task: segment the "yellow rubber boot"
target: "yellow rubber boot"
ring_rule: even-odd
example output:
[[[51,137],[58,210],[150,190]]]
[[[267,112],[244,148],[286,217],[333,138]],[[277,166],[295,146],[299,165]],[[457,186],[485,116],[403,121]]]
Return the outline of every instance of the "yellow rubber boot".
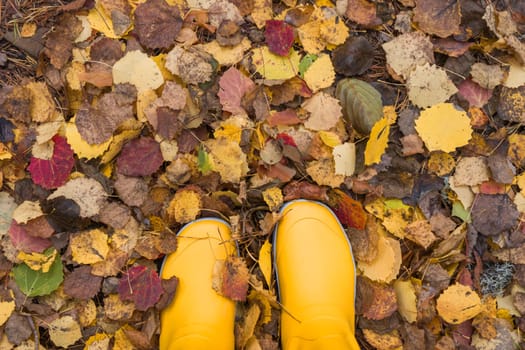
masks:
[[[282,217],[274,232],[274,255],[280,301],[284,307],[281,313],[281,343],[284,350],[296,349],[305,350],[350,350],[359,349],[354,333],[355,303],[355,266],[350,244],[339,221],[330,209],[321,203],[304,200],[297,200],[286,204],[281,211]]]
[[[234,331],[235,303],[231,300],[217,294],[212,288],[212,274],[216,260],[222,260],[229,256],[236,254],[236,246],[231,240],[231,233],[229,225],[223,220],[211,218],[205,218],[193,222],[183,227],[178,234],[178,246],[175,252],[166,257],[161,270],[161,278],[179,277],[179,282],[174,299],[170,305],[161,312],[160,350],[207,350],[211,349],[224,350],[234,350]]]

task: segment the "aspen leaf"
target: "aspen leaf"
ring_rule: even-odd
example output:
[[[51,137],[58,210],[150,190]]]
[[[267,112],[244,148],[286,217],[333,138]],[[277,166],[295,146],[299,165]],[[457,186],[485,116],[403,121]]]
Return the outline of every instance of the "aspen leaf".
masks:
[[[66,129],[65,135],[68,143],[71,147],[76,155],[80,158],[92,159],[101,156],[107,150],[113,139],[113,135],[106,141],[102,143],[98,144],[90,144],[82,138],[75,123],[73,118],[66,124],[65,131]]]
[[[24,201],[14,210],[12,214],[12,218],[19,224],[25,224],[29,221],[43,215],[43,213],[39,203],[30,201]]]
[[[155,62],[146,54],[136,50],[128,52],[128,53],[114,64],[112,70],[114,84],[130,83],[136,87],[138,92],[140,92],[151,89],[155,89],[159,87],[164,83],[164,79],[160,70]]]
[[[104,350],[109,349],[110,343],[112,337],[110,335],[102,333],[96,333],[88,338],[85,343],[85,348],[83,349],[90,350]],[[112,348],[117,349],[118,349],[116,345]],[[130,344],[130,347],[132,347],[132,344]]]
[[[329,55],[325,54],[321,54],[306,70],[304,74],[304,79],[308,86],[314,93],[321,89],[326,88],[332,85],[335,79],[335,73],[333,65]]]
[[[289,79],[298,74],[300,57],[296,50],[292,49],[288,57],[284,57],[271,53],[267,46],[253,49],[252,61],[256,68],[256,71],[261,74],[264,78],[272,80],[284,80]]]
[[[107,194],[102,186],[99,182],[92,178],[80,177],[71,180],[53,192],[47,199],[50,200],[62,196],[76,202],[80,208],[80,216],[86,218],[91,217],[98,214],[103,203],[107,196]]]
[[[12,221],[12,214],[17,207],[13,197],[11,197],[8,193],[3,191],[4,192],[0,192],[0,238],[2,238],[8,231]]]
[[[334,158],[335,168],[335,174],[340,175],[349,176],[353,175],[355,171],[356,157],[356,152],[355,143],[346,142],[340,145],[336,145],[333,149],[332,153]]]
[[[429,34],[433,34],[438,36],[444,38],[454,34],[460,33],[461,11],[459,2],[452,0],[441,1],[437,2],[433,0],[418,0],[414,13],[414,20],[421,30]]]
[[[268,20],[266,22],[264,36],[265,34],[265,41],[268,47],[271,52],[281,56],[286,56],[288,55],[294,41],[294,31],[292,26],[285,22],[280,20]]]
[[[56,259],[58,252],[54,249],[49,249],[43,253],[39,253],[35,252],[27,253],[20,251],[17,257],[19,259],[23,262],[30,268],[35,271],[42,271],[43,273],[47,273]]]
[[[23,293],[29,297],[47,295],[56,290],[63,281],[63,267],[60,255],[57,255],[48,272],[44,272],[40,270],[36,271],[31,269],[25,264],[21,264],[14,267],[12,271],[17,285]],[[47,251],[50,253],[53,251],[49,250]]]
[[[302,106],[306,111],[310,112],[310,117],[304,122],[304,126],[312,130],[326,130],[330,129],[336,125],[342,115],[341,107],[339,104],[338,100],[332,97],[328,94],[324,92],[319,92],[304,102],[303,102]]]
[[[442,319],[451,324],[459,324],[476,316],[482,310],[480,297],[478,295],[471,287],[457,283],[450,286],[438,297],[436,307],[437,310]]]
[[[199,45],[195,45],[199,48],[213,56],[214,59],[222,66],[231,66],[235,65],[241,61],[245,55],[245,52],[249,50],[252,46],[251,42],[248,38],[244,37],[238,45],[232,46],[222,46],[215,40],[205,44]]]
[[[263,199],[268,206],[271,212],[272,211],[276,211],[280,208],[283,203],[283,198],[282,191],[277,187],[274,187],[267,189],[262,193],[263,197]]]
[[[454,94],[458,91],[456,87],[448,77],[445,71],[435,65],[426,64],[417,66],[415,68],[410,74],[407,80],[408,95],[411,101],[417,106],[422,108],[426,108],[446,101]]]
[[[235,256],[230,256],[225,260],[217,260],[213,268],[212,281],[212,285],[213,289],[223,296],[235,301],[242,301],[246,300],[248,287],[249,272],[245,262],[242,258]]]
[[[72,257],[74,261],[80,264],[92,264],[103,261],[107,256],[109,252],[108,237],[106,233],[100,229],[94,229],[77,233],[71,236],[70,243],[70,248],[72,253]]]
[[[430,223],[426,220],[417,220],[412,222],[406,226],[405,231],[405,237],[418,244],[426,249],[437,239],[432,231]]]
[[[398,240],[380,235],[378,242],[378,249],[376,258],[370,262],[358,261],[358,268],[362,271],[363,275],[375,281],[388,283],[397,277],[402,261],[401,248]]]
[[[457,108],[452,103],[441,103],[422,111],[420,116],[415,123],[415,127],[419,135],[424,142],[428,150],[435,151],[453,152],[458,147],[466,145],[472,137],[472,130],[470,124],[470,120],[465,112]]]
[[[457,186],[467,185],[468,186],[474,186],[479,185],[484,182],[489,181],[490,177],[490,171],[488,167],[485,159],[481,157],[462,157],[457,163],[456,168],[454,174],[454,184]]]
[[[410,280],[404,281],[398,280],[394,282],[394,289],[396,294],[398,306],[398,310],[402,317],[407,321],[411,323],[415,322],[417,319],[417,306],[416,302],[417,300],[415,287]]]
[[[390,108],[385,107],[384,113],[385,115],[382,119],[378,120],[371,129],[370,136],[365,149],[365,165],[371,165],[380,162],[382,156],[385,152],[388,146],[388,140],[390,132],[390,125],[394,122],[397,117],[394,111]]]
[[[200,194],[193,190],[189,189],[181,189],[176,192],[167,209],[167,214],[171,217],[176,221],[180,223],[186,223],[191,221],[195,219],[200,212],[201,208],[201,198]]]
[[[344,175],[335,175],[335,168],[334,164],[333,159],[324,158],[319,160],[309,162],[308,166],[306,169],[306,171],[318,185],[325,185],[330,187],[335,188],[341,185],[344,180]]]
[[[404,78],[408,78],[412,71],[417,66],[427,63],[434,64],[433,45],[427,36],[418,31],[403,34],[396,37],[382,46],[386,54],[387,63],[394,71],[398,75]]]
[[[259,29],[263,28],[268,20],[271,20],[273,16],[272,5],[272,0],[253,0],[253,9],[251,15],[253,21]]]
[[[161,281],[156,271],[145,266],[139,265],[131,268],[124,274],[119,283],[118,287],[119,297],[124,301],[133,301],[137,310],[144,311],[155,305],[159,299],[163,291],[161,284]]]
[[[347,194],[339,189],[335,189],[329,193],[330,205],[333,208],[334,212],[342,224],[355,229],[362,230],[365,228],[367,219],[366,214],[360,202],[352,198]]]
[[[259,250],[259,258],[258,262],[262,273],[268,286],[271,287],[272,283],[272,253],[271,255],[272,248],[272,244],[267,239]]]
[[[401,338],[397,330],[394,330],[387,333],[379,333],[374,331],[370,329],[363,329],[363,333],[365,338],[371,345],[377,349],[382,350],[400,349],[403,345]]]
[[[13,300],[9,301],[1,301],[0,304],[0,326],[1,326],[8,320],[15,308],[15,302],[16,301]]]
[[[255,85],[252,80],[247,77],[234,67],[230,68],[224,72],[219,81],[219,88],[218,96],[223,107],[223,110],[236,114],[245,113],[244,109],[241,106],[241,101],[245,94],[249,92],[255,88]]]
[[[212,169],[220,174],[223,181],[227,182],[238,183],[242,177],[248,173],[248,167],[246,154],[243,152],[238,143],[230,141],[224,137],[221,137],[217,139],[210,139],[204,143],[208,151],[208,155],[212,165]]]
[[[71,316],[67,315],[56,319],[49,324],[49,334],[52,342],[57,346],[66,348],[73,344],[82,337],[81,329],[79,323]]]

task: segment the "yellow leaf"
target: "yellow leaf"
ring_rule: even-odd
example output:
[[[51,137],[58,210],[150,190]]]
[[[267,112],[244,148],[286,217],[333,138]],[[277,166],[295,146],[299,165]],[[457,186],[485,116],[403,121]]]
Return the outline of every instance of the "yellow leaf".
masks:
[[[447,73],[441,68],[435,65],[427,64],[423,65],[417,65],[414,70],[410,74],[407,81],[408,96],[413,103],[419,107],[424,108],[445,102],[447,100],[458,91],[456,87],[448,77]]]
[[[273,188],[266,189],[262,194],[265,202],[268,206],[271,212],[276,211],[280,208],[283,203],[283,196],[281,191],[282,190],[277,187],[271,187]]]
[[[307,53],[312,54],[318,54],[324,49],[326,44],[324,40],[321,39],[321,32],[320,30],[322,21],[310,21],[300,26],[297,30],[298,36],[303,48]]]
[[[256,68],[257,72],[267,79],[274,80],[284,80],[289,79],[297,75],[299,66],[300,57],[296,50],[292,49],[288,57],[284,57],[271,53],[267,46],[253,49],[252,61]]]
[[[368,343],[378,350],[396,350],[403,349],[402,345],[402,341],[397,330],[392,331],[387,333],[377,333],[370,329],[363,329],[363,334]]]
[[[144,90],[140,92],[138,92],[137,97],[136,110],[137,108],[137,119],[141,122],[147,122],[147,118],[145,114],[145,109],[151,104],[158,98],[158,96],[155,91],[156,90],[151,89],[147,89],[149,90]]]
[[[397,277],[402,261],[401,248],[398,240],[382,235],[379,235],[377,256],[370,262],[358,261],[358,268],[362,271],[363,275],[375,281],[388,283]]]
[[[212,169],[220,174],[222,181],[226,182],[239,183],[241,178],[245,176],[248,172],[248,167],[246,154],[243,152],[238,143],[229,140],[223,137],[216,139],[210,139],[204,143],[209,153],[209,157],[212,165]]]
[[[259,266],[268,286],[271,287],[272,283],[272,254],[271,256],[272,244],[267,239],[260,248],[259,255]]]
[[[97,314],[97,308],[92,298],[84,301],[80,301],[80,303],[76,308],[79,320],[81,327],[86,327],[94,324]]]
[[[23,261],[27,266],[33,270],[38,271],[42,271],[43,273],[47,273],[51,267],[55,260],[57,255],[57,250],[55,248],[50,254],[33,252],[31,253],[26,253],[22,251],[18,252],[17,258]]]
[[[176,192],[167,209],[168,215],[176,221],[180,223],[186,223],[191,221],[195,219],[200,212],[201,208],[201,197],[199,193],[190,189],[183,189]]]
[[[101,1],[97,1],[94,8],[91,9],[88,14],[88,20],[92,28],[102,33],[107,37],[112,39],[116,39],[120,37],[115,33],[112,20],[103,6]]]
[[[509,148],[507,154],[509,158],[516,167],[522,167],[525,163],[525,135],[517,134],[519,133],[514,133],[508,137],[509,144]]]
[[[456,108],[452,103],[441,103],[422,111],[420,116],[415,122],[415,128],[428,150],[435,151],[453,152],[458,147],[466,145],[472,137],[472,131],[469,118],[465,112]]]
[[[12,159],[12,155],[8,147],[2,143],[0,143],[0,160]]]
[[[334,133],[336,132],[325,131],[321,130],[318,134],[321,139],[325,145],[326,145],[333,148],[334,147],[341,144],[341,140],[338,134]]]
[[[25,38],[29,38],[35,35],[37,29],[37,25],[35,23],[31,22],[27,22],[23,24],[20,33],[21,37]]]
[[[75,153],[79,158],[93,159],[100,156],[107,150],[113,139],[112,135],[106,142],[99,144],[90,144],[84,140],[78,131],[74,118],[70,122],[66,123],[65,132],[67,141]]]
[[[478,295],[471,287],[457,283],[450,286],[441,294],[437,300],[436,309],[443,320],[452,324],[459,324],[476,316],[482,310],[480,297]]]
[[[251,15],[253,21],[259,29],[263,28],[267,20],[271,20],[273,16],[272,4],[272,0],[254,0],[253,9]]]
[[[110,145],[108,150],[104,154],[101,159],[101,164],[105,164],[109,162],[114,159],[120,151],[125,143],[130,140],[136,138],[140,134],[141,130],[139,129],[133,129],[129,130],[125,130],[118,134],[113,136],[113,140]]]
[[[309,162],[306,171],[312,178],[316,183],[322,186],[326,185],[335,188],[340,186],[343,182],[345,177],[342,175],[335,175],[335,165],[333,159],[324,158],[319,160]]]
[[[72,316],[67,315],[56,319],[49,324],[49,335],[52,342],[57,346],[66,348],[74,343],[82,337],[80,326],[78,323]]]
[[[125,320],[130,319],[132,315],[135,310],[134,302],[125,302],[121,300],[119,294],[110,294],[103,300],[104,312],[105,316],[112,320]]]
[[[103,333],[96,333],[88,338],[85,343],[84,350],[102,350],[109,349],[109,345],[111,338],[111,336],[107,334]]]
[[[349,30],[345,23],[341,17],[334,16],[326,20],[322,21],[322,24],[320,28],[320,34],[323,39],[329,44],[335,46],[343,44],[349,36]]]
[[[9,301],[1,301],[0,304],[0,326],[1,326],[8,320],[15,308],[15,303],[14,299]],[[11,290],[10,292],[11,296],[13,296],[13,292]]]
[[[335,79],[335,72],[329,55],[325,54],[321,54],[308,68],[304,74],[304,79],[308,86],[312,91],[312,92],[316,92],[321,89],[326,88],[332,85]]]
[[[135,86],[138,92],[150,89],[155,89],[159,87],[165,82],[161,71],[153,59],[152,59],[146,54],[138,50],[134,50],[129,52],[114,64],[112,71],[114,84],[125,83],[129,83]]]
[[[45,83],[41,82],[31,82],[26,85],[26,89],[29,89],[31,96],[30,110],[31,116],[33,121],[38,122],[45,122],[53,120],[55,116],[55,106],[52,95],[49,91]]]
[[[443,176],[451,173],[454,168],[456,163],[454,157],[448,153],[440,151],[436,151],[431,153],[429,160],[428,158],[427,167],[429,172],[434,173],[439,176]]]
[[[398,311],[404,319],[410,323],[415,322],[417,318],[417,307],[416,303],[417,299],[414,286],[410,280],[405,281],[397,280],[394,284],[394,288],[398,305]]]
[[[227,139],[232,142],[240,143],[243,130],[248,129],[253,127],[253,122],[246,117],[241,115],[235,115],[221,122],[219,126],[214,133],[214,137],[217,139],[223,137]]]
[[[243,59],[245,52],[251,48],[251,43],[249,39],[245,37],[240,43],[234,46],[220,46],[216,40],[210,42],[202,45],[197,45],[197,47],[201,47],[205,52],[207,52],[213,56],[221,66],[230,66],[235,65]]]
[[[167,54],[165,53],[161,53],[161,54],[154,56],[150,57],[157,65],[161,72],[164,79],[165,80],[175,80],[175,76],[166,68],[165,64],[166,62],[166,58]]]
[[[102,261],[105,259],[109,251],[108,238],[107,234],[100,229],[93,229],[91,230],[82,232],[72,235],[70,242],[70,246],[73,260],[78,263],[83,264],[91,264]]]
[[[382,156],[386,150],[388,145],[388,140],[390,129],[390,125],[387,118],[383,117],[383,118],[376,122],[372,128],[369,139],[367,142],[365,150],[365,165],[370,165],[375,164],[380,162]]]

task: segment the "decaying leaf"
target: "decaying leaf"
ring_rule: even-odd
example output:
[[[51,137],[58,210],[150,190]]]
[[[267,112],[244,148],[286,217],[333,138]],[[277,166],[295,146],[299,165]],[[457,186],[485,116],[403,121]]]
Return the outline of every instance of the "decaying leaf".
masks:
[[[447,101],[451,96],[457,92],[457,88],[448,77],[445,71],[434,65],[426,64],[416,66],[414,70],[410,74],[407,80],[408,95],[413,103],[419,107],[426,108]]]
[[[156,271],[145,266],[138,265],[131,268],[124,274],[119,283],[118,290],[120,299],[124,301],[133,301],[137,310],[144,311],[153,306],[159,299],[163,291],[161,284],[161,281]]]
[[[172,45],[182,26],[182,19],[180,16],[178,6],[169,5],[165,0],[150,0],[141,4],[135,9],[134,16],[135,21],[134,24],[135,30],[142,45],[150,49],[163,48],[167,48]]]
[[[414,20],[421,29],[427,33],[436,35],[443,38],[459,33],[459,27],[461,20],[460,2],[453,0],[440,1],[430,0],[416,0],[416,7],[414,13]]]
[[[213,273],[213,288],[220,294],[234,301],[244,301],[247,296],[249,272],[244,261],[240,257],[232,256],[224,260],[217,260],[214,266]]]
[[[319,92],[308,99],[301,106],[310,113],[310,117],[303,124],[308,128],[314,130],[326,130],[330,129],[336,125],[342,115],[341,108],[338,102],[338,100],[323,92]]]
[[[198,192],[188,188],[178,190],[173,198],[170,202],[167,211],[168,215],[173,218],[177,222],[182,223],[186,223],[191,221],[195,219],[200,212],[202,205],[201,200],[201,196]]]
[[[357,312],[362,314],[365,317],[372,320],[381,320],[393,314],[397,309],[397,301],[395,292],[393,287],[380,283],[374,282],[366,278],[358,278],[358,286],[356,298],[357,300]]]
[[[386,55],[388,65],[393,69],[395,73],[405,79],[408,78],[416,66],[434,63],[433,46],[429,38],[420,32],[415,31],[410,33],[400,35],[383,45]]]
[[[436,308],[440,316],[447,322],[454,324],[459,324],[476,316],[481,310],[481,300],[477,293],[471,288],[462,284],[456,283],[447,288],[438,298]]]
[[[56,319],[49,324],[49,334],[52,341],[56,346],[66,348],[74,343],[82,337],[82,335],[79,323],[71,316],[67,315]]]

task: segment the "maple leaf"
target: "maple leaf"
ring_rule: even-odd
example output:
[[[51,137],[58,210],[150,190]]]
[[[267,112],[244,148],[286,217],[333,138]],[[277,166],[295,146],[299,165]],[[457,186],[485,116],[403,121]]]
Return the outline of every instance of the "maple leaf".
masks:
[[[294,34],[293,27],[281,20],[266,20],[265,34],[265,40],[271,52],[281,56],[287,56],[289,53],[294,41]]]
[[[144,311],[156,304],[163,292],[160,279],[156,271],[148,268],[145,266],[139,265],[131,268],[123,276],[120,280],[118,288],[118,292],[121,300],[126,301],[133,301],[137,310]]]
[[[52,159],[42,159],[31,157],[30,163],[28,169],[34,182],[39,185],[47,189],[54,189],[64,184],[69,176],[74,164],[73,151],[67,142],[66,139],[56,134],[52,139],[54,143]]]
[[[147,176],[156,172],[163,163],[163,159],[159,143],[152,139],[145,137],[140,137],[129,142],[124,146],[117,160],[117,169],[119,173],[129,176]]]

